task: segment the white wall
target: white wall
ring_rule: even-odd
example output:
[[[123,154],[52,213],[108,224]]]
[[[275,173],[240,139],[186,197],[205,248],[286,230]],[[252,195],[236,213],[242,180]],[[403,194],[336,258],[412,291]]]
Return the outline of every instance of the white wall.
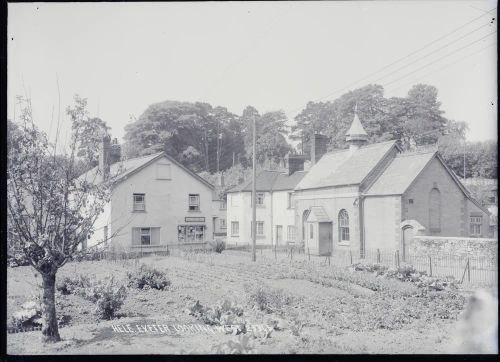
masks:
[[[105,206],[103,211],[98,217],[93,227],[94,232],[92,236],[87,241],[87,248],[98,245],[99,243],[99,248],[106,246],[104,242],[105,237],[104,232],[105,226],[108,225],[108,234],[107,238],[109,238],[111,234],[110,228],[111,216],[111,203],[108,202]],[[110,242],[108,239],[108,243]]]
[[[364,203],[365,242],[366,251],[376,250],[376,249],[392,251],[400,249],[401,233],[401,196],[378,196],[376,197],[366,197]]]
[[[322,206],[332,222],[333,253],[337,250],[359,250],[359,238],[360,234],[359,225],[359,207],[354,203],[359,194],[357,186],[348,186],[346,187],[335,187],[320,189],[303,190],[295,192],[294,198],[295,202],[295,221],[297,233],[297,239],[302,242],[302,218],[303,212],[313,206]],[[339,242],[338,218],[339,212],[343,209],[347,210],[349,217],[349,228],[350,240],[347,242]],[[316,254],[319,252],[318,237],[318,224],[314,222],[314,234],[311,240],[309,236],[309,227],[306,222],[306,228],[304,244],[306,252],[308,251],[312,254]]]
[[[293,197],[292,198],[292,207],[288,208],[288,191],[276,191],[272,193],[273,203],[273,220],[272,243],[275,244],[276,242],[276,226],[281,224],[283,232],[283,238],[281,244],[284,244],[288,241],[298,241],[299,237],[295,240],[288,240],[287,235],[287,226],[295,226],[295,212],[294,208]],[[296,236],[297,234],[297,227],[296,230]]]
[[[257,205],[256,212],[256,220],[264,222],[264,236],[258,235],[256,240],[257,244],[273,245],[276,241],[276,225],[281,225],[283,228],[283,245],[287,240],[287,225],[295,225],[295,213],[293,208],[288,208],[288,191],[278,191],[273,193],[267,192],[264,193],[264,205]],[[228,235],[227,239],[230,244],[242,243],[252,243],[251,232],[252,210],[251,204],[252,192],[240,192],[238,193],[228,193],[227,214]],[[231,235],[231,221],[239,221],[239,236]]]
[[[178,243],[178,235],[177,226],[181,224],[205,224],[205,241],[212,241],[213,232],[212,219],[214,212],[212,189],[175,164],[171,162],[171,180],[157,179],[156,174],[156,164],[160,161],[158,160],[118,184],[113,191],[111,205],[111,218],[113,238],[113,246],[118,249],[126,249],[132,247],[132,227],[160,227],[160,244]],[[146,212],[133,212],[133,193],[145,193]],[[188,211],[188,197],[191,193],[200,195],[200,212]],[[185,217],[205,217],[205,223],[185,222]],[[161,158],[162,163],[169,162],[168,158]]]
[[[227,232],[227,228],[223,227],[222,220],[225,220],[227,226],[227,211],[223,206],[223,200],[217,200],[212,203],[212,213],[215,218],[213,221],[214,227],[214,231],[217,235],[215,237],[216,240],[226,240],[226,235],[222,235]]]
[[[251,204],[252,192],[239,192],[237,193],[229,193],[228,196],[227,213],[228,235],[227,239],[230,244],[251,243],[252,241],[251,232],[252,210]],[[262,221],[264,222],[264,235],[257,235],[256,242],[258,244],[271,244],[272,237],[271,220],[271,198],[269,192],[264,192],[264,204],[256,206],[256,218],[257,222]],[[239,236],[231,235],[231,234],[231,221],[239,221]]]

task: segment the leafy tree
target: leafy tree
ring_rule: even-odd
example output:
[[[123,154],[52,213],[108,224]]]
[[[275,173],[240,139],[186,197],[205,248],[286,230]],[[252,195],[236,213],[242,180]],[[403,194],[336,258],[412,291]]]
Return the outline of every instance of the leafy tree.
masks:
[[[438,143],[439,150],[447,165],[460,177],[464,177],[464,158],[465,160],[465,177],[468,178],[472,177],[497,178],[497,144],[495,141],[473,142],[464,142],[464,139],[453,133],[441,137]]]
[[[354,109],[356,105],[359,117],[369,137],[369,142],[380,142],[393,139],[399,140],[403,148],[409,148],[412,144],[421,145],[435,143],[446,127],[447,120],[442,115],[440,104],[437,100],[437,89],[432,86],[419,84],[414,86],[404,98],[394,97],[388,99],[384,97],[384,91],[382,85],[370,84],[346,93],[332,101],[315,103],[310,101],[304,110],[295,118],[296,124],[293,128],[293,138],[302,140],[304,152],[308,153],[310,136],[313,131],[319,131],[331,138],[329,148],[346,148],[345,135],[351,124],[354,116]]]
[[[383,88],[379,85],[367,85],[367,86],[348,92],[331,102],[323,102],[317,103],[309,102],[304,110],[295,118],[296,124],[293,130],[296,138],[298,137],[303,138],[303,147],[305,152],[308,152],[310,145],[310,136],[313,130],[324,134],[330,137],[330,149],[335,148],[346,148],[345,135],[351,125],[354,115],[354,110],[357,104],[357,112],[370,138],[370,142],[377,142],[388,139],[386,123],[386,114],[385,109],[388,101],[383,97]]]
[[[17,152],[19,149],[20,130],[18,125],[14,122],[9,119],[7,119],[7,149],[11,152]]]
[[[98,164],[100,148],[103,136],[109,135],[110,126],[109,128],[104,121],[99,118],[91,118],[86,108],[87,106],[87,99],[79,96],[75,94],[74,99],[75,104],[74,108],[67,108],[67,112],[71,119],[73,132],[77,129],[80,130],[81,134],[77,148],[77,156],[83,159],[91,168]]]
[[[74,123],[69,151],[63,155],[55,155],[55,145],[49,143],[46,134],[39,130],[34,123],[29,99],[21,99],[21,121],[18,125],[19,132],[13,132],[11,141],[19,146],[15,152],[9,151],[7,166],[8,175],[7,194],[8,216],[8,229],[21,243],[23,251],[32,266],[41,274],[43,283],[43,325],[42,330],[43,340],[52,342],[60,340],[56,315],[55,298],[55,283],[57,271],[73,256],[77,249],[92,231],[93,225],[109,198],[109,185],[112,180],[98,184],[78,178],[79,173],[76,162],[77,150],[86,128],[80,121],[86,114],[85,104],[76,100],[74,108],[68,108],[68,113]]]
[[[243,141],[241,137],[237,116],[229,112],[223,107],[214,108],[209,104],[199,102],[195,103],[171,101],[167,101],[150,105],[139,118],[126,126],[124,151],[127,158],[164,151],[186,166],[197,172],[204,170],[210,172],[217,171],[217,164],[221,170],[231,165],[233,152],[241,152]]]
[[[243,112],[241,119],[244,129],[245,148],[247,160],[251,160],[253,156],[253,150],[252,146],[253,138],[253,121],[255,118],[256,124],[256,157],[258,162],[261,163],[268,159],[276,161],[285,156],[291,149],[290,145],[287,142],[285,136],[289,133],[286,125],[287,117],[283,111],[277,111],[267,112],[261,115],[253,106],[247,106]]]
[[[411,88],[406,98],[407,104],[407,118],[403,124],[404,132],[402,141],[405,145],[414,140],[417,145],[430,144],[436,143],[439,138],[443,133],[446,127],[447,121],[442,115],[444,111],[440,110],[441,103],[437,99],[438,91],[434,86],[418,84]]]

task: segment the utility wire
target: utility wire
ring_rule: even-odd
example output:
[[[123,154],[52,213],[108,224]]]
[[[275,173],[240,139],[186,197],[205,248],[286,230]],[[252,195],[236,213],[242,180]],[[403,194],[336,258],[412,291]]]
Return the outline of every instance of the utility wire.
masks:
[[[472,42],[445,55],[431,62],[424,65],[424,66],[420,67],[413,71],[395,80],[385,84],[385,86],[392,84],[413,74],[439,61],[468,47],[492,35],[498,32],[496,30]]]
[[[385,78],[407,67],[416,63],[421,60],[442,50],[462,39],[479,30],[491,24],[487,23],[475,29],[456,39],[433,51],[422,56],[407,64],[402,66],[383,76],[373,81],[373,82],[377,82],[384,78]]]
[[[460,58],[457,60],[453,62],[448,63],[441,67],[435,70],[417,78],[416,78],[409,82],[403,84],[395,88],[389,88],[391,91],[395,91],[405,86],[413,83],[421,79],[423,79],[446,68],[448,68],[453,65],[469,58],[474,55],[479,53],[495,45],[495,43],[491,43],[491,44],[476,51],[467,55],[467,56]]]
[[[422,47],[398,59],[374,72],[371,73],[349,84],[342,88],[336,90],[323,97],[317,99],[313,102],[317,102],[343,91],[360,82],[367,79],[400,62],[423,50],[460,30],[470,24],[487,15],[491,12],[497,9],[497,7],[494,7],[483,14],[461,25],[453,30],[438,38],[426,44]],[[302,108],[302,107],[291,110],[294,112]]]

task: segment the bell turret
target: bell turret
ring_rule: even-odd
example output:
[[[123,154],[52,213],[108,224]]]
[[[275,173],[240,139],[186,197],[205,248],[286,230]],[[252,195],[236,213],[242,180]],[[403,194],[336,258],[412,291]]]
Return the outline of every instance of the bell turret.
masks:
[[[360,120],[357,114],[357,104],[356,102],[354,113],[354,118],[350,128],[346,134],[346,141],[349,145],[349,149],[357,149],[368,142],[368,136],[365,130],[362,125]]]

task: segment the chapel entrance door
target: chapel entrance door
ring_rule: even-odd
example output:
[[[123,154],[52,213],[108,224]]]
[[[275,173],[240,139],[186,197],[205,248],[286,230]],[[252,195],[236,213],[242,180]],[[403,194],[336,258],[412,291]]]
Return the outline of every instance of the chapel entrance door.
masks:
[[[319,246],[318,244],[319,249],[318,251],[319,255],[331,255],[333,247],[332,228],[332,222],[321,222],[318,224],[319,226],[318,240]]]

